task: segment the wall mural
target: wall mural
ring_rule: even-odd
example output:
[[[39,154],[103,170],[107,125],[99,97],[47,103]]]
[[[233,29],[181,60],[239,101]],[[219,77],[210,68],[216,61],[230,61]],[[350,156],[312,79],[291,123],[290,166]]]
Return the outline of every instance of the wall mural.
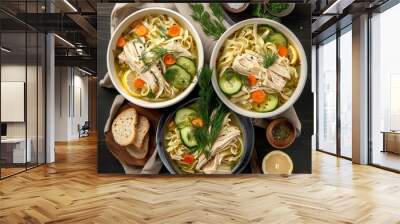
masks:
[[[189,4],[177,3],[98,3],[98,65],[99,75],[97,124],[99,131],[98,156],[98,173],[156,174],[274,174],[311,173],[311,141],[313,130],[313,96],[311,90],[311,12],[309,4],[280,3],[260,4],[236,3],[193,3]]]

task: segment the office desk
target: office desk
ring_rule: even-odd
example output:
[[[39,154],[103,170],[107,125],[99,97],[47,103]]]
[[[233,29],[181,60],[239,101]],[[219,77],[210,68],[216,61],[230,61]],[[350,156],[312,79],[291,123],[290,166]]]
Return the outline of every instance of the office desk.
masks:
[[[381,133],[383,133],[383,152],[390,152],[398,154],[400,154],[400,132],[398,131],[386,131]]]
[[[1,139],[1,156],[6,162],[7,163],[20,163],[31,162],[31,148],[32,142],[30,138],[27,138],[25,143],[25,138],[4,138],[6,139]],[[26,142],[28,143],[26,149],[26,153],[25,150],[25,146]]]

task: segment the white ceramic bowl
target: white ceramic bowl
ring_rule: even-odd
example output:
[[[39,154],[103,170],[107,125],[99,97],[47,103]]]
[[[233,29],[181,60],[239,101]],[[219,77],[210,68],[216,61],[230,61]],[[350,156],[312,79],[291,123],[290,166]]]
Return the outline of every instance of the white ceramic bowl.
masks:
[[[199,73],[203,66],[204,60],[204,53],[202,43],[200,38],[197,32],[187,19],[182,16],[176,12],[171,10],[162,8],[153,7],[136,11],[127,17],[120,23],[111,36],[108,47],[107,52],[107,64],[109,75],[111,79],[113,84],[119,93],[125,97],[129,101],[133,103],[142,107],[149,108],[164,108],[170,106],[179,102],[185,98],[195,87],[197,83],[197,76],[194,77],[191,84],[182,92],[174,98],[165,101],[157,102],[152,102],[131,96],[124,88],[116,71],[114,61],[114,56],[113,52],[116,48],[116,43],[118,39],[125,29],[133,22],[148,15],[164,14],[173,17],[180,25],[189,30],[195,42],[197,49],[198,55],[198,59],[197,68]]]
[[[286,111],[294,104],[301,94],[307,79],[307,60],[305,52],[302,45],[296,36],[285,26],[279,23],[272,20],[260,18],[251,19],[245,20],[234,25],[227,30],[220,38],[217,42],[213,50],[211,57],[210,63],[210,67],[214,72],[212,78],[212,84],[217,95],[223,102],[226,105],[232,110],[239,114],[247,117],[256,118],[267,118],[274,117]],[[299,54],[299,58],[301,63],[300,75],[299,81],[297,87],[292,95],[285,103],[275,110],[270,112],[265,112],[265,113],[250,111],[240,107],[231,102],[225,94],[221,91],[217,80],[216,65],[217,59],[222,46],[226,39],[232,35],[236,31],[249,24],[266,24],[285,35],[290,43],[293,45]]]

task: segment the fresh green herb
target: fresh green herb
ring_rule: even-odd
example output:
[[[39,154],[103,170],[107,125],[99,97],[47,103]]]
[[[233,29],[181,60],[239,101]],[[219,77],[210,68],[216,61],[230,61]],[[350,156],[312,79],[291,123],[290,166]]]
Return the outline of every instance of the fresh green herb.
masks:
[[[285,10],[289,8],[289,4],[287,3],[271,3],[267,4],[268,9],[272,12],[276,13],[280,13]]]
[[[165,27],[159,26],[157,26],[159,30],[159,33],[162,38],[169,39],[169,36],[167,35],[167,31]]]
[[[210,8],[212,11],[214,15],[218,20],[222,25],[222,23],[224,15],[223,8],[222,10],[221,4],[215,3],[210,3]]]
[[[179,52],[173,51],[163,48],[159,47],[155,47],[149,51],[143,51],[139,57],[139,61],[140,60],[144,63],[144,67],[142,71],[143,72],[144,72],[148,71],[153,64],[154,63],[161,59],[164,55],[169,54],[176,56]]]
[[[273,53],[267,53],[263,55],[263,64],[265,68],[268,68],[274,64],[278,57],[277,54]]]
[[[249,86],[249,83],[248,76],[244,75],[240,75],[240,78],[243,84],[244,85]]]
[[[223,19],[223,10],[220,4],[214,3],[210,3],[210,8],[213,14],[213,15],[216,19],[211,18],[210,14],[206,11],[201,3],[192,3],[194,4],[190,4],[191,10],[192,8],[193,13],[191,16],[194,20],[199,22],[201,24],[203,31],[207,34],[205,35],[212,36],[215,40],[217,39],[224,33],[226,29],[222,23]]]
[[[197,101],[198,107],[198,112],[204,123],[204,127],[196,127],[194,131],[194,135],[198,144],[197,150],[199,150],[204,153],[207,158],[210,152],[211,147],[214,142],[218,136],[221,130],[224,118],[228,112],[227,108],[219,101],[217,99],[210,82],[212,74],[212,70],[206,67],[202,69],[199,78],[199,84],[200,88],[199,95],[199,100]],[[199,156],[202,153],[198,153]]]
[[[272,130],[272,134],[275,139],[279,140],[283,140],[288,138],[290,134],[291,130],[286,124],[280,124]]]
[[[210,144],[213,144],[218,136],[222,128],[222,125],[225,117],[228,112],[227,108],[222,104],[218,104],[220,105],[215,109],[215,115],[213,116],[211,128],[210,132],[209,139]]]
[[[150,90],[148,94],[147,93],[147,97],[152,99],[155,98],[155,94]]]
[[[257,4],[254,4],[251,14],[256,17],[264,18],[274,20],[279,22],[281,20],[277,17],[269,14],[267,10],[267,6],[265,4],[261,3]]]
[[[233,77],[237,75],[237,73],[231,68],[229,68],[225,70],[224,74],[227,80],[231,80]]]

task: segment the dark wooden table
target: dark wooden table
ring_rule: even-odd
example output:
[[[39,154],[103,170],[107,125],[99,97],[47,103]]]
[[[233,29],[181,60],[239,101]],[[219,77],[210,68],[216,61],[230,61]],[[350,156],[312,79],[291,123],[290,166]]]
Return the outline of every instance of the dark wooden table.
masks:
[[[307,82],[300,97],[294,106],[302,125],[302,129],[301,134],[289,148],[283,150],[291,157],[294,165],[293,173],[311,173],[311,161],[312,163],[311,152],[312,148],[311,141],[313,130],[313,94],[311,88],[311,10],[310,4],[296,4],[296,7],[292,14],[283,18],[281,22],[296,34],[305,49],[308,61],[308,67]],[[102,88],[98,86],[97,124],[99,129],[98,138],[98,173],[125,173],[119,162],[114,158],[108,150],[104,140],[104,135],[102,131],[109,113],[114,97],[118,94],[116,90]],[[110,36],[110,14],[115,3],[98,3],[98,19],[97,23],[98,33],[97,65],[98,73],[98,80],[101,80],[107,72],[106,59],[107,47]],[[258,165],[266,154],[274,149],[267,143],[265,135],[265,129],[261,128],[255,127],[255,150],[258,156]],[[250,163],[242,173],[247,174],[253,173]],[[249,17],[249,12],[245,12],[238,17],[243,18]],[[195,97],[197,90],[196,88],[189,97]],[[160,173],[169,173],[164,167]],[[171,108],[167,108],[161,111],[167,113]]]

